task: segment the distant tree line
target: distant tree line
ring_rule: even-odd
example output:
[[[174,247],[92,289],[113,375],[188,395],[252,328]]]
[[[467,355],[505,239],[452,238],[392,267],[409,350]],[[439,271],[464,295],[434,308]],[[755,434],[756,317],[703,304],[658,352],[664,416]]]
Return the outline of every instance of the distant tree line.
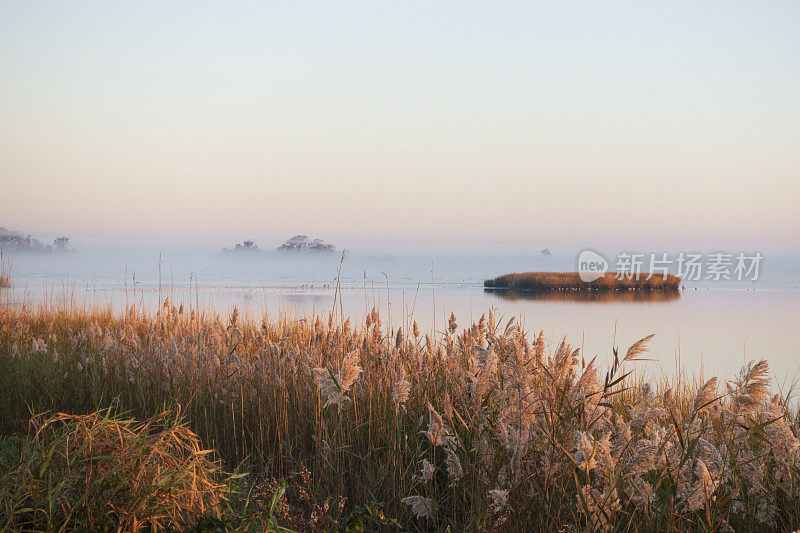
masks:
[[[309,239],[308,235],[295,235],[275,249],[280,252],[319,252],[330,253],[336,250],[335,246],[320,239]],[[252,240],[246,240],[241,243],[236,243],[233,248],[223,248],[222,252],[259,252],[260,250],[257,244]]]
[[[51,244],[46,245],[31,235],[24,235],[16,231],[10,230],[3,226],[0,226],[0,249],[6,252],[12,252],[60,253],[74,251],[70,245],[70,238],[66,236],[57,237]]]

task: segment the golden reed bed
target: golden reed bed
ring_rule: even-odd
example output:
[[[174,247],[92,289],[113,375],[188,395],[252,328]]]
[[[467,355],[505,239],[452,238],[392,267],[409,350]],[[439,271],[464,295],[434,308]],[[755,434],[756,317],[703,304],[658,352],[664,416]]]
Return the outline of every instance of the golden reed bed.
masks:
[[[120,316],[99,308],[0,308],[0,395],[4,400],[0,429],[4,435],[25,435],[31,411],[56,410],[77,415],[112,406],[144,420],[179,404],[188,430],[221,456],[225,468],[246,470],[250,490],[286,485],[284,501],[250,498],[246,512],[273,514],[270,524],[317,531],[338,527],[355,518],[382,522],[384,529],[472,531],[572,531],[595,530],[669,531],[794,530],[800,527],[800,448],[797,413],[789,407],[789,393],[771,396],[767,362],[752,362],[727,382],[682,377],[645,384],[637,373],[643,366],[649,336],[620,352],[606,368],[562,341],[548,346],[543,335],[524,332],[514,320],[500,321],[491,311],[476,323],[460,326],[453,315],[444,332],[424,334],[413,323],[407,331],[384,324],[374,309],[362,325],[335,316],[245,320],[235,311],[229,317],[189,312],[166,303],[157,315],[133,312]],[[8,508],[10,482],[7,477],[0,504]],[[205,497],[212,507],[226,500]],[[139,517],[139,526],[148,527],[147,517]]]
[[[569,291],[597,291],[601,292],[618,291],[650,291],[677,292],[681,283],[681,278],[671,274],[666,276],[658,275],[650,276],[646,273],[635,276],[618,278],[615,273],[609,272],[592,281],[586,282],[581,280],[579,272],[528,272],[508,274],[483,281],[486,289],[532,292]]]

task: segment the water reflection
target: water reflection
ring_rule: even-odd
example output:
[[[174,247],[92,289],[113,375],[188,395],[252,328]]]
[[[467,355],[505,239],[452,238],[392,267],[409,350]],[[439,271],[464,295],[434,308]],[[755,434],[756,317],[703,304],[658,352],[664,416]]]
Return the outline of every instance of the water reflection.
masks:
[[[681,295],[680,291],[537,291],[533,292],[527,291],[516,291],[489,289],[484,289],[484,293],[489,293],[503,300],[512,301],[528,300],[543,301],[615,303],[650,303],[674,301],[680,299]]]

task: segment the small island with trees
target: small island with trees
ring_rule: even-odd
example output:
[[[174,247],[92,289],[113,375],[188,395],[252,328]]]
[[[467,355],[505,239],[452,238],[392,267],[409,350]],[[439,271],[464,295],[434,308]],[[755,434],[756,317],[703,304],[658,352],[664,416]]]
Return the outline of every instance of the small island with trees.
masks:
[[[681,281],[680,277],[670,274],[664,276],[660,274],[651,276],[647,273],[643,273],[637,276],[625,276],[620,278],[614,272],[608,272],[593,281],[583,281],[578,272],[527,272],[508,274],[484,281],[484,289],[489,290],[501,290],[525,292],[576,291],[622,291],[633,290],[670,292],[679,290]]]
[[[51,244],[45,244],[40,241],[29,234],[25,235],[17,231],[9,230],[4,226],[0,226],[0,250],[9,253],[40,253],[40,254],[73,252],[75,251],[70,245],[70,238],[66,236],[57,237]]]
[[[311,239],[306,235],[295,235],[289,239],[283,244],[277,248],[277,251],[282,252],[312,252],[331,253],[336,251],[335,246],[320,239]]]
[[[222,253],[247,253],[252,254],[261,252],[258,246],[253,240],[246,240],[241,243],[236,243],[234,247],[230,249],[226,247],[222,249]]]
[[[337,251],[335,246],[320,239],[310,239],[308,235],[295,235],[276,248],[275,251],[281,253],[319,253],[328,254]],[[226,253],[264,254],[254,240],[246,240],[241,243],[236,243],[233,248],[223,248],[221,252]]]

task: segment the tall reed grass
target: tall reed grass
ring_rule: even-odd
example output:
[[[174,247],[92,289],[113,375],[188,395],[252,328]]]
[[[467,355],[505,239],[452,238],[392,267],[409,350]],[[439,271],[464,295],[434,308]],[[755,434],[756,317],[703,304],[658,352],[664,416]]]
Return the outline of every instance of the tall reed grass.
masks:
[[[11,268],[9,264],[8,265],[3,257],[2,249],[0,251],[0,288],[7,288],[11,287],[10,274]]]
[[[724,385],[715,378],[700,383],[685,377],[646,384],[637,372],[645,355],[649,336],[620,353],[603,369],[564,341],[548,345],[542,333],[530,335],[513,320],[502,322],[491,311],[475,323],[460,327],[454,315],[440,334],[390,327],[374,309],[360,325],[330,316],[246,321],[235,311],[227,317],[189,313],[166,302],[157,314],[129,313],[120,316],[103,309],[7,307],[0,309],[0,395],[4,400],[0,431],[5,434],[23,431],[30,412],[53,409],[80,415],[112,404],[144,419],[179,403],[190,429],[206,446],[215,448],[229,468],[241,464],[266,483],[288,482],[286,522],[300,530],[324,530],[341,524],[356,507],[378,501],[381,510],[410,530],[582,531],[587,530],[794,530],[800,527],[800,446],[797,413],[790,409],[789,394],[771,396],[767,362],[752,362]]]

